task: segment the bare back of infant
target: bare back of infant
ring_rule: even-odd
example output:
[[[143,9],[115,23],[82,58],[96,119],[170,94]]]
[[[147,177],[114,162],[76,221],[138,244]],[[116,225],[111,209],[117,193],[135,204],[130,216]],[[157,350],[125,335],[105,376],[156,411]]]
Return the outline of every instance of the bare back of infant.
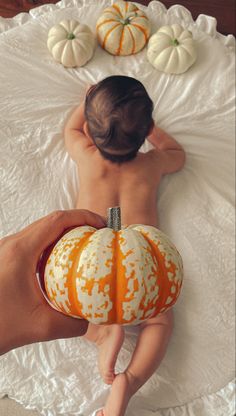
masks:
[[[77,157],[79,178],[80,186],[77,204],[77,208],[84,209],[88,209],[105,217],[109,207],[120,206],[123,225],[138,224],[144,224],[157,226],[157,190],[161,177],[161,172],[158,166],[158,157],[151,151],[144,153],[139,152],[134,160],[129,161],[122,164],[117,164],[104,159],[101,155],[98,149],[94,146],[89,146]]]

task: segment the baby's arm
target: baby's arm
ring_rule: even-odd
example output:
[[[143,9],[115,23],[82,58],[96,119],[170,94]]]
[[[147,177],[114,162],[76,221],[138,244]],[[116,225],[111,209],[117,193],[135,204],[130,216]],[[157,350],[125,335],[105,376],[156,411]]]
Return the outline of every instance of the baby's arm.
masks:
[[[84,102],[78,107],[76,108],[67,122],[64,131],[65,145],[68,152],[73,160],[77,160],[77,155],[81,153],[87,147],[93,144],[90,138],[86,134],[84,128],[86,120],[84,114]]]
[[[182,146],[171,136],[159,127],[155,126],[154,127],[150,135],[147,139],[151,142],[156,149],[158,153],[158,157],[162,156],[161,157],[163,168],[163,174],[172,173],[182,169],[184,165],[185,161],[185,152]]]

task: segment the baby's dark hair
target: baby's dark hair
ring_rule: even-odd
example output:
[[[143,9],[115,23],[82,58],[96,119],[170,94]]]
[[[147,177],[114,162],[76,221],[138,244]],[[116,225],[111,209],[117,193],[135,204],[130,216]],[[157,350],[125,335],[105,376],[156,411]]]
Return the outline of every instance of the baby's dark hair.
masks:
[[[100,151],[103,157],[113,162],[121,163],[135,158],[138,151],[144,142],[153,125],[152,113],[153,109],[153,103],[142,83],[132,77],[124,76],[111,76],[106,78],[90,88],[87,94],[85,102],[85,116],[88,126],[88,131],[95,144]]]

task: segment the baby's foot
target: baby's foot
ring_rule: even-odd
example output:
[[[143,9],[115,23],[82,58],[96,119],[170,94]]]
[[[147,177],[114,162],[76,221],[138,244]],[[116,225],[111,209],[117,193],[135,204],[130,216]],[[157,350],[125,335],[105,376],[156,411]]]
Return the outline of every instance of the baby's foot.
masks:
[[[111,391],[107,401],[103,410],[100,410],[95,416],[124,416],[127,407],[130,399],[134,393],[134,391],[132,387],[132,383],[127,373],[121,373],[116,375],[111,387]]]
[[[115,377],[114,370],[117,357],[123,343],[124,339],[124,329],[119,325],[116,324],[105,327],[102,337],[97,341],[97,345],[99,352],[98,364],[100,373],[103,379],[106,384],[112,384]]]

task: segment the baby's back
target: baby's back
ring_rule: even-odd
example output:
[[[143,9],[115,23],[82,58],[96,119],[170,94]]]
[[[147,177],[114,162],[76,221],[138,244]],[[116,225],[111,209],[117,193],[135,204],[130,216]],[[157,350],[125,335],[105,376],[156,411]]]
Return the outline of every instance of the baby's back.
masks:
[[[158,167],[158,159],[155,152],[151,151],[143,153],[138,152],[136,158],[131,161],[120,164],[116,164],[104,159],[96,148],[92,146],[83,153],[83,157],[78,162],[79,179],[80,183],[79,196],[77,204],[77,208],[90,210],[106,217],[108,207],[121,206],[122,223],[127,225],[131,224],[140,223],[157,226],[157,190],[161,177],[161,173]]]

